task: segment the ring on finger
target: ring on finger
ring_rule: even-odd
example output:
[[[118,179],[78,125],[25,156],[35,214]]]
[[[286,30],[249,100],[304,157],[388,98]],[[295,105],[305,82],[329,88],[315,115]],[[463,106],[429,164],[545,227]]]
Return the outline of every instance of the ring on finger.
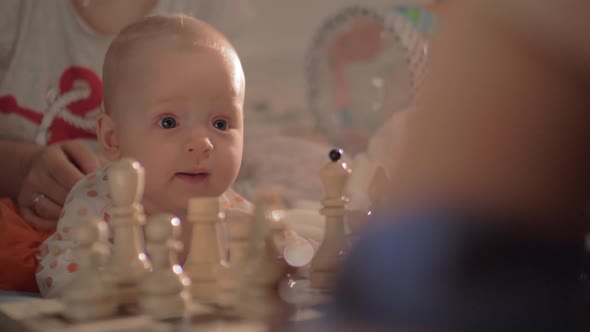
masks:
[[[45,198],[45,196],[44,194],[35,192],[32,196],[32,200],[33,208],[40,201]]]

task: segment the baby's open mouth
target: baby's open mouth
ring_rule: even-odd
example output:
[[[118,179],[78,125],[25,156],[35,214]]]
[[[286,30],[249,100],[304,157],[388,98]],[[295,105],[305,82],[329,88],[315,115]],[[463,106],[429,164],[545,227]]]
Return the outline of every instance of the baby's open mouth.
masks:
[[[175,174],[176,177],[183,181],[191,183],[198,183],[203,181],[207,179],[209,175],[208,173],[204,172],[193,173],[191,172],[180,172]]]

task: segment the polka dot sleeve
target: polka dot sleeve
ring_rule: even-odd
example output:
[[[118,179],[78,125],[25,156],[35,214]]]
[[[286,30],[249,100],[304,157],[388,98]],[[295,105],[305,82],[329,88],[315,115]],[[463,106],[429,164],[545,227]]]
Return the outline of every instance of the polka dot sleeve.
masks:
[[[254,214],[254,205],[231,189],[230,189],[221,197],[223,204],[224,209],[231,214],[232,211],[239,211],[243,213]]]
[[[78,270],[79,262],[74,250],[75,243],[71,236],[71,230],[76,226],[94,217],[104,220],[107,215],[108,208],[111,204],[110,196],[104,170],[100,170],[86,176],[73,187],[67,198],[58,223],[56,232],[48,238],[41,246],[38,259],[39,263],[36,274],[37,282],[42,295],[46,297],[56,297],[60,296],[64,288]]]

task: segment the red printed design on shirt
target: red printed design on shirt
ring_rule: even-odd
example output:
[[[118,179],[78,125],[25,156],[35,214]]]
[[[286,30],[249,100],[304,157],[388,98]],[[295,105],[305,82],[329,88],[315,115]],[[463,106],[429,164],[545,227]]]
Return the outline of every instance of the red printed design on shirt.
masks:
[[[87,120],[88,113],[98,108],[102,102],[102,83],[99,77],[91,70],[84,67],[73,66],[66,69],[61,75],[59,85],[59,94],[56,100],[76,87],[76,83],[84,83],[89,87],[90,92],[87,98],[78,100],[71,103],[54,118],[49,128],[48,138],[47,143],[49,144],[65,140],[77,138],[96,138],[95,129],[82,128],[65,120],[63,113],[68,113],[69,116],[81,120]],[[39,125],[42,121],[44,115],[42,110],[32,110],[20,105],[14,96],[10,95],[5,95],[0,97],[0,113],[8,114],[15,113],[35,124]]]

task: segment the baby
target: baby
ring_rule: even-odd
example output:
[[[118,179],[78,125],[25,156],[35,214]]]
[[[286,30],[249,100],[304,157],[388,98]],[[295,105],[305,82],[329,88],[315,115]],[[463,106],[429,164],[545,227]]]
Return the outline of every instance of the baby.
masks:
[[[188,201],[191,197],[208,196],[221,196],[226,208],[251,213],[254,207],[230,189],[237,176],[241,164],[243,144],[243,107],[245,87],[245,78],[237,53],[228,40],[219,32],[205,23],[186,16],[153,16],[126,27],[113,41],[106,55],[103,68],[105,112],[97,117],[97,135],[106,160],[113,161],[125,157],[136,159],[146,170],[145,189],[142,201],[146,214],[173,213],[182,219],[186,218]],[[88,217],[98,217],[108,221],[111,200],[106,178],[106,167],[89,175],[74,186],[67,199],[55,233],[42,244],[41,256],[36,276],[40,291],[45,296],[58,296],[79,266],[71,250],[74,246],[69,230]],[[184,249],[179,258],[182,263],[187,259],[191,231],[189,223],[184,223],[182,234]]]

